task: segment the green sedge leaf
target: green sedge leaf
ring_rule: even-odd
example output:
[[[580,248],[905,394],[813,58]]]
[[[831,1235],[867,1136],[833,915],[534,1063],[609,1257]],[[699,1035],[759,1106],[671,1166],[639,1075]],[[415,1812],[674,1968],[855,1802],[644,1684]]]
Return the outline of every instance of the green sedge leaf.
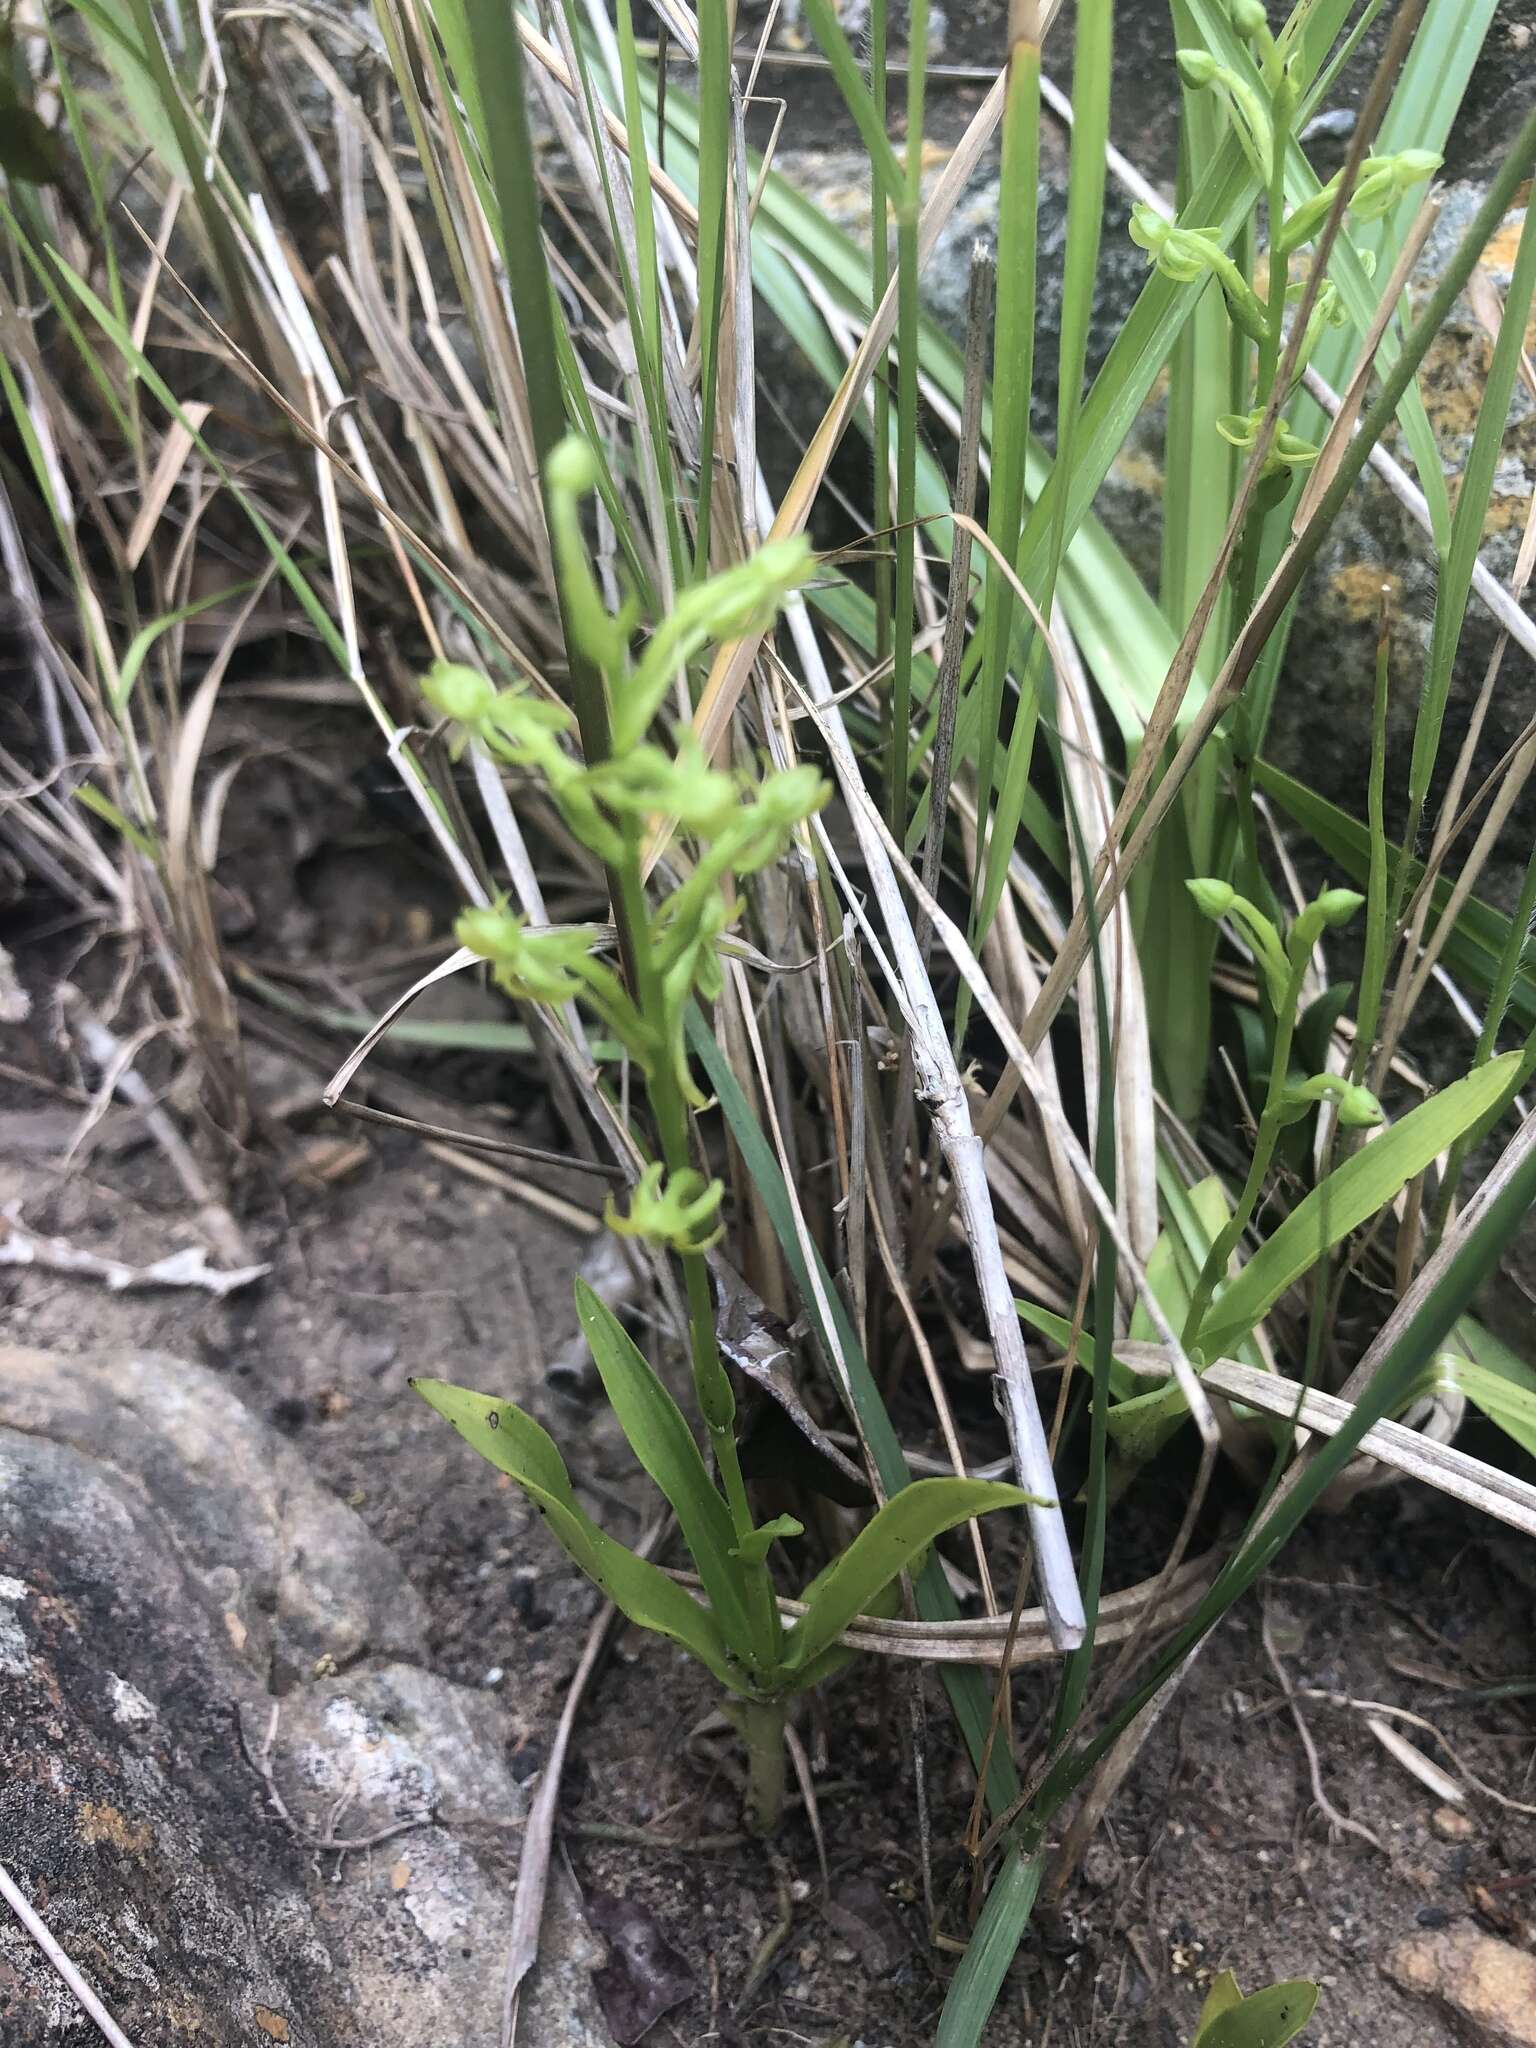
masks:
[[[635,1624],[672,1639],[696,1657],[726,1688],[738,1691],[749,1676],[727,1643],[715,1617],[691,1598],[684,1588],[601,1530],[577,1504],[565,1464],[553,1440],[536,1421],[511,1403],[433,1379],[412,1379],[412,1388],[492,1464],[512,1478],[544,1516],[558,1541],[585,1575]]]
[[[1536,1456],[1536,1373],[1522,1384],[1504,1374],[1453,1354],[1443,1354],[1436,1360],[1436,1380],[1439,1385],[1453,1387],[1532,1456]]]
[[[846,1550],[809,1588],[806,1609],[789,1639],[787,1662],[791,1670],[800,1670],[834,1642],[843,1629],[940,1534],[978,1515],[1005,1507],[1036,1504],[1033,1497],[1013,1485],[990,1481],[936,1478],[917,1481],[887,1501]]]
[[[722,1633],[744,1660],[751,1659],[754,1637],[750,1624],[744,1571],[734,1554],[737,1540],[731,1516],[679,1407],[615,1316],[580,1277],[575,1284],[576,1311],[610,1404],[636,1456],[672,1507]]]
[[[1194,2048],[1283,2048],[1303,2030],[1313,2015],[1319,1996],[1319,1987],[1306,1979],[1274,1984],[1245,1998],[1201,2025]]]
[[[1378,1213],[1417,1175],[1497,1105],[1519,1066],[1520,1054],[1511,1052],[1470,1073],[1426,1101],[1362,1148],[1313,1189],[1219,1294],[1194,1339],[1206,1359],[1231,1353],[1287,1288],[1310,1269],[1320,1255]]]

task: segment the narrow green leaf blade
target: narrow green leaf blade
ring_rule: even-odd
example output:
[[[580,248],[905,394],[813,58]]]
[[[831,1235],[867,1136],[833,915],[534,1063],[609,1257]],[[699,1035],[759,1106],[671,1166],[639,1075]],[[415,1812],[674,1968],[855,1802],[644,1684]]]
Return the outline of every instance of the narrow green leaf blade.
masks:
[[[414,1390],[492,1464],[512,1478],[534,1503],[569,1556],[630,1621],[679,1643],[730,1689],[738,1688],[744,1675],[711,1614],[655,1566],[609,1537],[579,1507],[560,1451],[540,1424],[513,1404],[438,1380],[417,1378],[410,1382]]]
[[[1327,1250],[1380,1211],[1418,1174],[1498,1103],[1519,1064],[1519,1054],[1509,1053],[1443,1089],[1362,1148],[1311,1191],[1217,1297],[1195,1340],[1206,1359],[1225,1354],[1245,1338],[1279,1296]]]
[[[1032,1497],[1021,1489],[1001,1482],[952,1478],[918,1480],[888,1500],[831,1567],[815,1583],[805,1613],[790,1636],[787,1663],[798,1670],[835,1641],[841,1630],[937,1537],[965,1520],[1000,1508],[1033,1504]]]
[[[1028,1857],[1015,1846],[994,1881],[959,1968],[949,1988],[934,2041],[934,2048],[977,2048],[1002,1986],[1003,1980],[1031,1916],[1043,1874],[1043,1855]]]
[[[155,644],[164,633],[218,604],[231,602],[246,594],[252,587],[250,581],[218,589],[149,621],[136,633],[123,658],[116,681],[111,690],[112,705],[115,712],[121,713],[132,693],[141,670]]]

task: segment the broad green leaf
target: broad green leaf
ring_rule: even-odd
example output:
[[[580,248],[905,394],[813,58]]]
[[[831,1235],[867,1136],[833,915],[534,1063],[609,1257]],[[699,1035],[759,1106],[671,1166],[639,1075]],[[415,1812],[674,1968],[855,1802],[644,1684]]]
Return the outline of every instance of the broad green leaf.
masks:
[[[1231,1971],[1224,1971],[1213,1981],[1202,2008],[1192,2048],[1200,2048],[1203,2031],[1216,2019],[1241,2003],[1242,1995],[1235,1976]]]
[[[631,1622],[672,1639],[700,1660],[727,1689],[739,1690],[749,1676],[725,1640],[714,1617],[672,1579],[603,1532],[577,1504],[565,1464],[553,1440],[535,1420],[510,1403],[438,1380],[413,1378],[410,1385],[480,1453],[523,1488],[570,1557]]]
[[[633,1452],[671,1505],[722,1632],[742,1659],[751,1659],[754,1645],[743,1566],[733,1554],[737,1539],[728,1507],[713,1481],[685,1417],[662,1382],[607,1305],[578,1277],[575,1284],[576,1311],[610,1404]]]
[[[1048,1338],[1065,1354],[1072,1348],[1073,1330],[1069,1320],[1041,1307],[1016,1298],[1014,1305],[1021,1319]],[[1096,1355],[1092,1334],[1086,1330],[1079,1330],[1076,1339],[1076,1354],[1083,1367],[1091,1373],[1095,1367]]]
[[[1168,1228],[1160,1234],[1146,1265],[1148,1288],[1174,1329],[1181,1328],[1189,1310],[1194,1281],[1210,1245],[1230,1219],[1232,1205],[1218,1176],[1211,1175],[1183,1192],[1183,1199]],[[1129,1336],[1141,1341],[1156,1342],[1159,1334],[1144,1303],[1138,1298],[1130,1319]]]
[[[1207,1359],[1228,1353],[1252,1330],[1274,1302],[1332,1246],[1373,1217],[1460,1135],[1496,1106],[1519,1065],[1519,1055],[1511,1052],[1451,1084],[1365,1144],[1305,1197],[1216,1298],[1195,1339]]]
[[[1035,1504],[1034,1498],[1017,1487],[999,1482],[953,1478],[933,1478],[915,1482],[889,1499],[836,1561],[808,1588],[807,1608],[789,1639],[787,1662],[791,1669],[801,1669],[836,1640],[841,1631],[940,1534],[975,1516],[1005,1507]]]
[[[1107,1430],[1119,1453],[1137,1465],[1154,1456],[1182,1422],[1188,1409],[1182,1392],[1173,1380],[1147,1388],[1147,1379],[1116,1360],[1112,1362],[1112,1385],[1117,1395],[1107,1416]],[[1050,1338],[1065,1353],[1069,1347],[1072,1326],[1066,1320],[1031,1304],[1016,1300],[1015,1305],[1021,1318]],[[1091,1375],[1095,1369],[1096,1353],[1092,1338],[1083,1331],[1076,1342],[1080,1368]],[[1155,1332],[1147,1318],[1148,1337],[1142,1342],[1155,1340]],[[1148,1389],[1134,1394],[1126,1390],[1131,1388]]]
[[[1319,1994],[1318,1985],[1307,1980],[1295,1980],[1271,1985],[1240,2000],[1201,2025],[1194,2048],[1283,2048],[1305,2028],[1315,2009]]]
[[[1486,1370],[1536,1395],[1536,1369],[1474,1317],[1464,1316],[1457,1325],[1456,1337],[1474,1362]]]
[[[1170,1379],[1148,1391],[1117,1402],[1111,1407],[1107,1420],[1108,1431],[1120,1456],[1134,1465],[1145,1464],[1158,1454],[1182,1425],[1188,1413],[1188,1405],[1182,1390],[1174,1380]]]

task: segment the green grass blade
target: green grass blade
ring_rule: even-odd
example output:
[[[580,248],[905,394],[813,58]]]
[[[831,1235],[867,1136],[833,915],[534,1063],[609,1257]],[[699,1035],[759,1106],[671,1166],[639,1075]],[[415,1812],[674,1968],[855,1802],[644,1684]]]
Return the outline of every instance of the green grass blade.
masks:
[[[250,580],[242,583],[223,587],[149,621],[137,631],[125,652],[110,694],[114,712],[121,714],[126,708],[144,663],[156,643],[166,632],[218,604],[227,603],[248,593],[254,586]]]
[[[699,479],[696,516],[694,574],[697,579],[709,573],[716,438],[720,331],[724,305],[726,226],[732,172],[730,54],[730,18],[724,0],[704,0],[697,13],[699,33],[699,156],[697,264],[701,410]]]
[[[860,74],[857,60],[830,0],[805,0],[805,15],[857,127],[872,169],[892,206],[903,204],[904,180],[902,169],[886,135],[882,113]]]
[[[892,633],[892,675],[888,763],[888,819],[898,841],[905,835],[907,820],[915,607],[916,489],[919,440],[918,395],[920,317],[919,312],[918,231],[922,192],[922,141],[928,0],[910,0],[907,114],[903,195],[897,218],[897,396],[894,614]]]
[[[1025,490],[1035,328],[1040,125],[1039,44],[1020,38],[1010,52],[1002,144],[992,402],[988,443],[991,461],[987,524],[988,538],[1006,561],[1018,553]],[[1010,651],[1014,594],[989,553],[982,564],[979,674],[963,705],[955,743],[975,753],[977,813],[984,818],[990,807]],[[1012,745],[1023,763],[1033,738],[1034,708],[1021,701],[1016,711]],[[969,938],[974,946],[986,927],[984,907],[973,900]],[[988,872],[996,864],[978,847],[979,872]],[[999,857],[1011,851],[1011,838]]]
[[[556,327],[563,326],[556,308],[543,242],[537,168],[527,116],[523,51],[515,23],[499,0],[462,0],[467,39],[467,60],[484,123],[483,137],[499,219],[501,248],[515,317],[539,472],[568,429]],[[609,752],[607,709],[600,678],[567,631],[565,637],[576,713],[587,762],[604,760]]]
[[[1536,286],[1536,209],[1526,208],[1504,314],[1478,410],[1476,427],[1461,479],[1448,546],[1439,581],[1428,670],[1416,720],[1408,789],[1411,829],[1404,834],[1409,844],[1414,841],[1438,757],[1453,671],[1485,523]],[[1403,901],[1406,873],[1401,860],[1394,894],[1398,905]]]
[[[1034,1907],[1044,1872],[1043,1853],[1028,1855],[1014,1846],[994,1880],[958,1970],[950,1986],[934,2039],[934,2048],[977,2048]]]
[[[1439,1351],[1536,1203],[1536,1148],[1524,1150],[1496,1194],[1488,1200],[1450,1259],[1393,1338],[1342,1430],[1314,1451],[1296,1482],[1233,1555],[1187,1625],[1164,1652],[1132,1696],[1122,1703],[1093,1741],[1061,1761],[1044,1784],[1034,1808],[1033,1828],[1043,1831],[1065,1801],[1202,1638],[1273,1563],[1320,1497],[1352,1459],[1364,1434],[1377,1422],[1399,1412],[1429,1360]]]

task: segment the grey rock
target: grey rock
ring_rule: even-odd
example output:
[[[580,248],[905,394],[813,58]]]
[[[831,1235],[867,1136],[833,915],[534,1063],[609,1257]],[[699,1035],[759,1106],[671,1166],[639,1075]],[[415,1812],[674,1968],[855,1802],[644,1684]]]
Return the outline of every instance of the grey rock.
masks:
[[[321,1659],[343,1668],[365,1652],[419,1659],[424,1653],[425,1614],[386,1550],[343,1505],[313,1483],[300,1452],[277,1436],[214,1375],[150,1352],[63,1361],[38,1351],[7,1351],[0,1373],[0,1415],[11,1428],[72,1448],[118,1482],[117,1491],[166,1527],[204,1609],[216,1616],[247,1668],[278,1688],[311,1671]],[[88,1542],[95,1533],[83,1524],[76,1533]]]
[[[497,2040],[515,1863],[529,1793],[509,1772],[499,1703],[423,1670],[423,1614],[388,1553],[310,1478],[297,1454],[205,1371],[154,1354],[64,1359],[0,1349],[0,1856],[132,2039],[357,2048],[431,2048]],[[546,1955],[528,2010],[540,2012],[539,2041],[605,2043],[589,1972],[601,1956],[564,1884],[552,1886]],[[95,2035],[19,1923],[0,1913],[0,2034],[9,2048],[43,2048]]]

